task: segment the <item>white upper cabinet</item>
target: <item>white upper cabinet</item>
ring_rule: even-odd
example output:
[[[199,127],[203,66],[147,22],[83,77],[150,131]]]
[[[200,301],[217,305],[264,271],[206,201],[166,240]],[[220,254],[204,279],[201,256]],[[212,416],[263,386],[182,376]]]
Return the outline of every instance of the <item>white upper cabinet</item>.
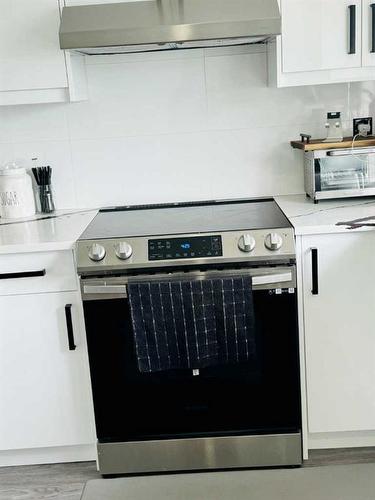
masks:
[[[282,36],[269,45],[269,66],[270,84],[280,87],[355,81],[362,81],[374,78],[375,72],[375,57],[372,51],[372,11],[373,0],[280,0],[282,20]]]
[[[83,57],[72,57],[60,49],[58,36],[62,3],[57,0],[0,0],[1,13],[0,20],[0,105],[15,104],[24,104],[42,102],[62,102],[72,100],[78,100],[86,96],[82,92],[82,81],[85,77]],[[75,90],[75,86],[80,89],[79,93]]]
[[[47,81],[49,87],[54,88],[67,87],[67,77],[65,67],[64,52],[58,49],[59,9],[56,0],[39,0],[35,1],[25,0],[1,0],[0,34],[1,38],[0,51],[0,62],[1,66],[0,87],[1,91],[44,89]]]
[[[361,67],[361,35],[360,0],[282,0],[282,7],[283,33],[282,40],[282,66],[284,73],[294,72]],[[354,53],[350,54],[349,45],[350,35],[354,41]],[[349,16],[355,16],[355,23],[350,29]]]
[[[369,66],[373,66],[375,69],[375,0],[362,0],[362,49],[363,47],[362,56],[362,63],[364,67]]]

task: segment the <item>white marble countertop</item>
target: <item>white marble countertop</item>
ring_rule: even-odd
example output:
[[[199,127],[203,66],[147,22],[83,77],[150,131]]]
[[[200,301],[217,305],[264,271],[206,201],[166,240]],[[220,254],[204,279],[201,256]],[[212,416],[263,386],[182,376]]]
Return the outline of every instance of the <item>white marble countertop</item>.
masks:
[[[280,196],[274,197],[277,203],[294,227],[296,235],[331,233],[339,233],[351,231],[358,231],[375,230],[375,227],[357,227],[351,230],[348,225],[337,225],[337,223],[347,222],[361,219],[368,218],[367,222],[375,224],[375,198],[366,197],[355,199],[327,200],[315,204],[303,194],[299,195],[294,195]]]
[[[98,212],[97,210],[66,210],[56,212],[50,215],[37,215],[33,218],[12,220],[0,219],[0,254],[43,251],[64,250],[73,248],[79,237]],[[275,199],[282,210],[294,226],[296,235],[331,233],[339,233],[353,231],[375,230],[375,227],[359,227],[355,229],[348,229],[348,225],[337,225],[337,223],[347,222],[365,218],[371,218],[367,221],[375,224],[375,198],[365,198],[321,201],[317,204],[312,203],[304,194],[294,195],[276,196]]]
[[[74,247],[76,241],[97,213],[97,210],[66,210],[64,211],[57,211],[51,215],[43,214],[39,214],[31,218],[10,220],[11,219],[0,219],[0,254],[29,252],[63,250],[70,249]]]

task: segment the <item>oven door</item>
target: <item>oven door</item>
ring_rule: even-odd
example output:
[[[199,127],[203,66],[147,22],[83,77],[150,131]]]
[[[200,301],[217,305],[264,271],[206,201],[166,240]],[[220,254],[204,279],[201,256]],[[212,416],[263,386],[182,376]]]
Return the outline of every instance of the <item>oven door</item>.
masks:
[[[253,295],[256,330],[256,358],[250,361],[234,365],[223,365],[201,369],[197,375],[190,370],[174,370],[152,373],[141,373],[138,369],[127,292],[127,277],[120,277],[100,280],[89,278],[81,280],[88,345],[98,443],[151,442],[158,440],[177,440],[207,437],[280,435],[299,434],[301,426],[298,348],[297,303],[294,265],[267,268],[243,269],[237,272],[251,274],[253,279]],[[218,275],[211,272],[192,272],[187,275],[199,279]],[[139,471],[121,467],[117,469],[106,469],[104,473]],[[182,279],[180,273],[166,275],[168,279]],[[153,275],[142,279],[164,279],[162,275]],[[218,276],[222,277],[227,273],[236,274],[232,271],[220,271]]]

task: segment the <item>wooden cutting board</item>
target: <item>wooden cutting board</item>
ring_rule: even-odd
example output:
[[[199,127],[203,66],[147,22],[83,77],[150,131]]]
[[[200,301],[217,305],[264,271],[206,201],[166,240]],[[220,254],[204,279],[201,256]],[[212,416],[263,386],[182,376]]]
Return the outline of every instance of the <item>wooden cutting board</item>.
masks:
[[[305,151],[312,151],[328,149],[334,149],[351,148],[353,139],[352,137],[345,137],[342,142],[333,142],[331,143],[325,142],[321,139],[316,140],[312,140],[308,143],[300,141],[291,141],[291,146],[296,149],[299,149]],[[354,143],[354,147],[368,147],[375,146],[375,137],[356,139]]]

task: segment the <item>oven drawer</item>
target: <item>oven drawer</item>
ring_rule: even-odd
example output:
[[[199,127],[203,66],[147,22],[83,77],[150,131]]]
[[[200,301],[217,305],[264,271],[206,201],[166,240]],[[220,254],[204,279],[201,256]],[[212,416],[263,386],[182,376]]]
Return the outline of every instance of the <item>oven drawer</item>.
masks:
[[[77,279],[72,251],[57,251],[55,252],[45,252],[25,253],[2,255],[0,259],[0,295],[9,295],[68,291],[77,290]]]

